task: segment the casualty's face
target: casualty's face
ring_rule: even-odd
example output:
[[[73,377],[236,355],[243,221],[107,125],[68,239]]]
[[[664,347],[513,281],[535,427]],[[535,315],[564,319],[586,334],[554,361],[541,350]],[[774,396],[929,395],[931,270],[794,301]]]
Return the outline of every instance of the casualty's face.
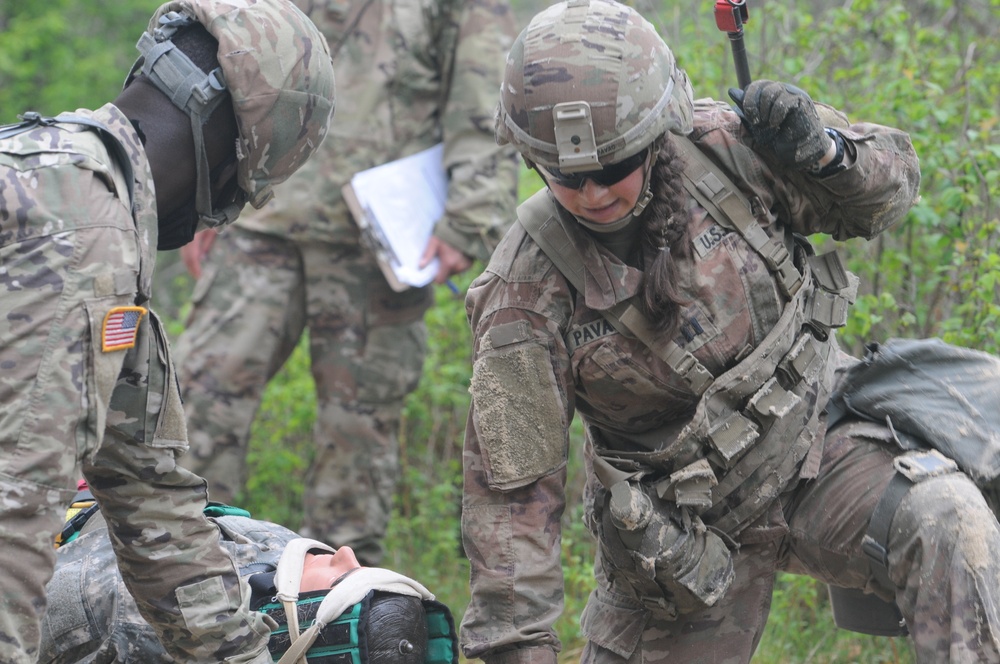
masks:
[[[346,546],[340,548],[333,554],[317,554],[307,553],[304,560],[300,586],[300,592],[305,592],[330,588],[346,574],[351,571],[361,567],[352,549]]]

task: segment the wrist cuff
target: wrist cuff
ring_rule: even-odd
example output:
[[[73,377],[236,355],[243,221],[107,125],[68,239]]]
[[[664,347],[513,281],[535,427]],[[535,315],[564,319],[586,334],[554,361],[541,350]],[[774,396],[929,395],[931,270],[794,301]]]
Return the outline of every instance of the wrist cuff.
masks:
[[[834,141],[836,149],[835,155],[831,161],[824,166],[810,169],[809,173],[815,177],[822,178],[838,173],[846,169],[846,167],[843,162],[845,154],[845,144],[843,136],[839,132],[827,126],[824,130],[829,137]]]

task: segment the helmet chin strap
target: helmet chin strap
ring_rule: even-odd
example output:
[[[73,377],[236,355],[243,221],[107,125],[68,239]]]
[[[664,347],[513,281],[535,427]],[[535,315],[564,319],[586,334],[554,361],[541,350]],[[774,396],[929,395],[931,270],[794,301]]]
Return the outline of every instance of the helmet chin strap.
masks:
[[[589,221],[582,217],[573,215],[577,222],[589,230],[601,234],[607,234],[616,232],[629,225],[633,222],[635,218],[630,211],[626,216],[608,223],[596,223]]]
[[[652,171],[658,155],[660,140],[658,139],[649,146],[650,157],[645,169],[642,192],[639,197],[635,206],[629,215],[634,218],[638,218],[649,204],[653,196],[651,185]]]
[[[218,227],[235,220],[242,208],[239,201],[218,210],[213,210],[209,162],[204,142],[203,127],[215,109],[228,99],[226,85],[221,67],[206,73],[194,64],[187,55],[175,47],[171,39],[179,30],[197,23],[194,18],[181,12],[171,11],[160,17],[158,26],[151,35],[148,31],[140,37],[137,47],[141,54],[129,75],[126,84],[140,71],[179,108],[190,116],[196,159],[196,184],[195,206],[201,227]]]

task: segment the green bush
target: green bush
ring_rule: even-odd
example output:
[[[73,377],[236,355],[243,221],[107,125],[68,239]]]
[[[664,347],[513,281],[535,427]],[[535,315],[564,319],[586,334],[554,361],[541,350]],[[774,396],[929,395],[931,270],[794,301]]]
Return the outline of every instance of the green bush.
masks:
[[[0,5],[0,123],[13,122],[17,113],[30,110],[52,115],[81,108],[95,108],[112,100],[120,90],[129,68],[138,56],[135,44],[158,3],[135,0],[5,0]]]
[[[816,664],[841,664],[849,662],[863,662],[867,664],[893,663],[898,664],[914,662],[913,650],[909,641],[903,638],[873,637],[838,629],[834,623],[826,585],[807,577],[779,573],[772,599],[771,614],[760,645],[755,655],[754,661],[787,664],[809,663]]]
[[[278,523],[297,530],[302,525],[303,505],[303,479],[313,457],[312,433],[316,410],[316,395],[310,369],[308,351],[308,337],[306,334],[276,378],[267,385],[260,410],[254,422],[247,459],[248,471],[247,486],[238,503],[257,517]]]

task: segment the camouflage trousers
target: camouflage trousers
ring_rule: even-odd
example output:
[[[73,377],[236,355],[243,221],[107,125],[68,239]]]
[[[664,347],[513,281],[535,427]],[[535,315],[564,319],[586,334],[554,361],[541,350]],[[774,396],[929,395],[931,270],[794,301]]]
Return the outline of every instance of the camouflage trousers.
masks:
[[[151,312],[142,318],[133,349],[102,351],[102,325],[111,309],[132,304],[139,269],[135,226],[130,218],[122,228],[105,218],[92,222],[89,218],[79,222],[85,227],[34,236],[29,240],[1,245],[0,354],[0,663],[23,664],[37,661],[40,621],[46,609],[45,588],[55,565],[54,541],[82,472],[109,522],[119,567],[143,614],[178,661],[267,662],[268,623],[249,609],[249,587],[242,583],[232,558],[219,545],[220,532],[202,514],[206,498],[204,480],[176,466],[175,458],[185,443],[176,388],[173,392],[172,440],[156,439],[168,411],[167,380],[155,391],[149,376],[167,377],[171,361],[163,334]],[[144,432],[136,437],[121,432],[137,423]],[[142,396],[133,409],[124,406],[131,396]]]
[[[341,546],[350,545],[364,565],[377,565],[383,555],[382,541],[390,518],[398,473],[398,431],[404,399],[418,384],[427,345],[423,315],[431,302],[430,288],[393,293],[368,252],[353,244],[298,243],[233,227],[217,238],[196,289],[187,328],[177,345],[191,450],[182,463],[208,479],[212,498],[228,503],[245,488],[247,447],[250,428],[267,383],[284,364],[306,329],[317,398],[314,453],[305,480],[303,535]]]
[[[888,543],[890,589],[880,585],[861,546],[871,515],[894,472],[892,462],[894,453],[882,426],[850,422],[828,433],[818,478],[801,483],[785,495],[759,523],[742,534],[740,549],[734,553],[735,579],[727,594],[713,607],[669,621],[656,618],[604,574],[599,552],[596,566],[598,583],[580,621],[589,641],[580,661],[587,663],[700,662],[715,664],[749,662],[758,644],[768,616],[776,570],[806,575],[833,585],[864,590],[896,602],[906,620],[919,662],[1000,662],[1000,557],[1000,527],[979,490],[964,474],[956,473],[932,478],[913,485],[896,510]]]

